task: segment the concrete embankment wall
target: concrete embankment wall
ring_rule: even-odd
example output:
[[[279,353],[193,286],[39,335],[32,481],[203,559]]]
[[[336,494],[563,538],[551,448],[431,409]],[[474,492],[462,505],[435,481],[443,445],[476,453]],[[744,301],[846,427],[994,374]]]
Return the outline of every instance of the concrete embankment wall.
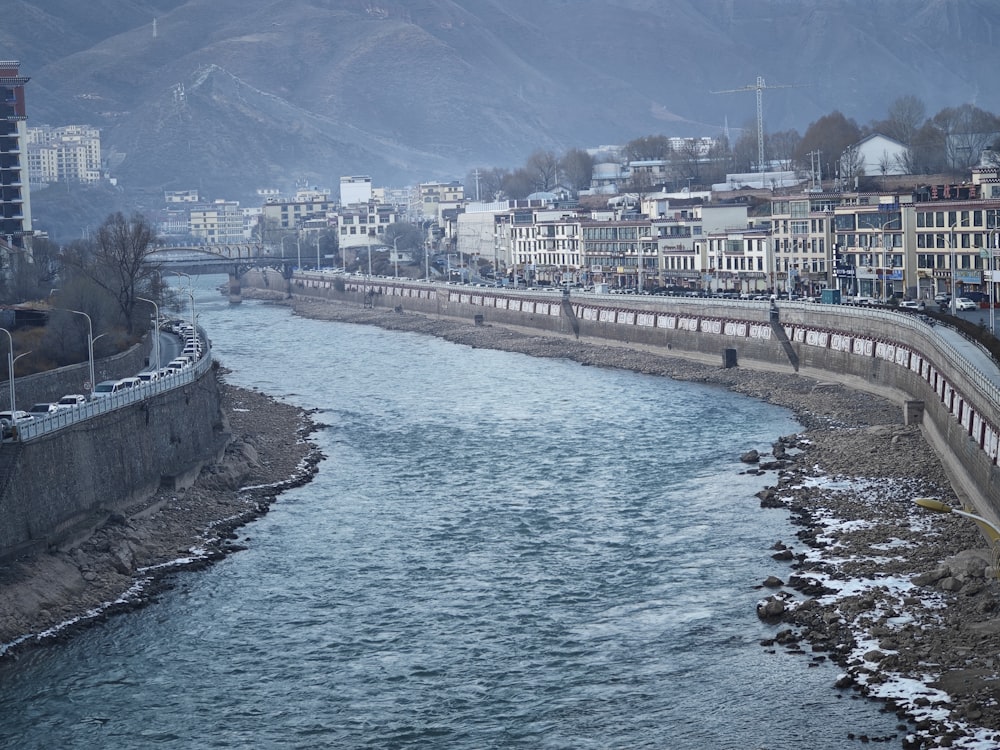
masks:
[[[146,499],[162,485],[190,485],[204,464],[219,457],[229,440],[228,428],[221,409],[220,392],[214,369],[210,368],[192,383],[40,437],[27,443],[7,442],[0,444],[0,476],[5,482],[0,498],[0,557],[9,557],[59,542],[81,530],[103,523],[111,513],[122,511],[135,502]]]
[[[661,348],[667,353],[756,368],[800,373],[819,380],[832,380],[899,401],[911,423],[918,423],[943,460],[961,500],[995,522],[1000,522],[1000,472],[996,463],[1000,446],[1000,398],[995,387],[970,365],[935,330],[914,316],[892,311],[779,301],[775,318],[767,303],[677,298],[621,297],[574,294],[564,300],[559,294],[475,288],[407,281],[301,274],[287,284],[275,273],[265,280],[263,273],[251,272],[242,279],[245,286],[271,289],[286,288],[295,296],[344,301],[492,324],[523,326],[560,334]]]

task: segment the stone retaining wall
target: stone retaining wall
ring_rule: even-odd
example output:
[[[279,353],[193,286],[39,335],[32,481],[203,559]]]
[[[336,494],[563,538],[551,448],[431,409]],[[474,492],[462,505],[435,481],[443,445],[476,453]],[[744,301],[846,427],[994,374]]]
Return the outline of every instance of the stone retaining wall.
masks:
[[[8,442],[0,443],[0,478],[5,482],[0,497],[0,559],[59,542],[78,531],[102,524],[109,516],[149,497],[162,485],[185,486],[193,481],[203,465],[220,457],[228,441],[228,429],[221,410],[219,387],[213,367],[192,383],[43,436],[26,443]]]
[[[1000,400],[996,388],[918,317],[886,310],[780,302],[773,323],[768,303],[705,299],[597,296],[575,292],[565,301],[559,293],[544,293],[353,277],[307,273],[298,275],[290,282],[255,271],[244,276],[243,285],[261,288],[287,288],[294,296],[345,301],[480,322],[531,327],[546,331],[658,347],[681,356],[716,357],[721,367],[726,351],[735,352],[737,365],[797,371],[819,379],[834,379],[899,401],[922,401],[925,408],[908,412],[920,415],[925,433],[945,462],[959,496],[987,518],[1000,523],[1000,472],[997,461],[1000,444]]]

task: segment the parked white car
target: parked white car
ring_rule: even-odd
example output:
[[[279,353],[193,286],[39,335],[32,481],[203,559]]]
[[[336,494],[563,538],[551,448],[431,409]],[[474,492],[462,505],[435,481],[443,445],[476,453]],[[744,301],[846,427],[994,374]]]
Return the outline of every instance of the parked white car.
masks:
[[[965,297],[960,297],[955,300],[955,307],[957,311],[969,311],[978,309],[977,303],[970,299]]]
[[[61,409],[71,409],[85,404],[87,400],[85,396],[81,394],[68,394],[60,398],[56,405]]]
[[[34,417],[26,412],[21,410],[16,410],[13,414],[9,411],[0,411],[0,432],[3,438],[13,437],[14,432],[14,426],[21,423],[34,421]]]
[[[32,405],[27,412],[37,418],[44,418],[60,410],[57,404],[52,402],[40,402]]]

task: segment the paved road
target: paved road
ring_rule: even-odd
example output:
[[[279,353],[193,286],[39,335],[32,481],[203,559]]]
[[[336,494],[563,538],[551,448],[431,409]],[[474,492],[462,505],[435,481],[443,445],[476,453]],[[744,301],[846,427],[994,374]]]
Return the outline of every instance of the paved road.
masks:
[[[984,348],[966,338],[956,330],[945,325],[937,324],[933,330],[944,339],[976,369],[995,385],[1000,388],[1000,367]],[[990,312],[987,308],[973,311],[958,312],[956,316],[973,323],[980,323],[989,328],[990,323]],[[999,311],[994,311],[996,318],[1000,318]],[[996,320],[998,328],[1000,328],[1000,320]]]

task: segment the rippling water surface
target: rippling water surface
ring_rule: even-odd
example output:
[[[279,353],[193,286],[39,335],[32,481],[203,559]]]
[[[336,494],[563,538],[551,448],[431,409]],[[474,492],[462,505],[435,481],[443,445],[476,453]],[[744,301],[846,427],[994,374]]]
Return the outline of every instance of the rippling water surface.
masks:
[[[892,734],[896,722],[871,704],[836,694],[833,666],[808,667],[807,656],[765,652],[758,641],[774,632],[755,618],[756,584],[770,573],[786,577],[787,569],[770,559],[771,543],[793,536],[782,511],[761,511],[754,496],[762,480],[740,475],[739,453],[797,429],[788,413],[714,388],[461,346],[414,335],[295,318],[283,309],[250,302],[231,307],[214,289],[220,277],[197,278],[197,311],[232,382],[261,389],[313,410],[324,427],[313,436],[327,455],[314,482],[281,496],[269,515],[242,530],[250,547],[206,571],[182,574],[158,603],[0,667],[0,746],[22,748],[627,748],[840,749],[851,745],[847,733]]]

